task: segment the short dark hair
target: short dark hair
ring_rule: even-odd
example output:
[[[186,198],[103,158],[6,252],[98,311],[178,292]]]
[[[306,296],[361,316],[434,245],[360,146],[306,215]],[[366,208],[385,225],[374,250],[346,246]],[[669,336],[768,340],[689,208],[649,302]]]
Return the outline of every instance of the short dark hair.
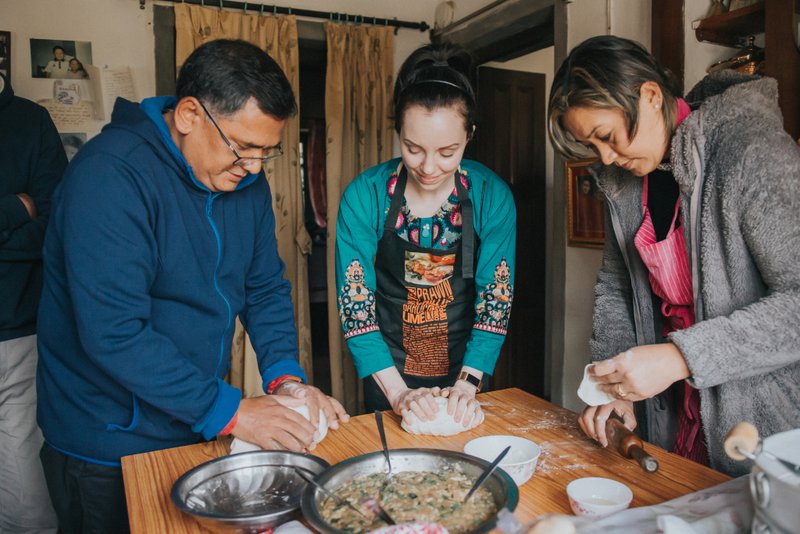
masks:
[[[208,42],[195,49],[182,66],[176,84],[176,96],[179,100],[189,96],[197,98],[217,115],[228,116],[240,110],[250,98],[254,98],[261,111],[279,120],[284,120],[296,114],[297,106],[292,88],[284,73],[275,61],[266,53],[254,45],[240,40],[221,39]]]
[[[563,117],[569,108],[578,107],[601,109],[619,109],[626,119],[629,139],[633,138],[637,132],[640,89],[645,82],[652,81],[658,84],[664,96],[664,103],[661,107],[668,136],[672,136],[677,114],[677,99],[681,97],[681,87],[674,75],[655,60],[642,45],[634,41],[614,36],[597,36],[586,40],[575,47],[556,72],[551,88],[548,109],[548,127],[550,138],[557,152],[568,159],[579,159],[596,156],[590,150],[575,140],[562,124]]]
[[[423,46],[412,53],[404,62],[399,71],[394,89],[394,113],[395,129],[399,133],[402,127],[404,113],[411,105],[420,105],[429,110],[457,105],[464,119],[466,132],[470,135],[476,122],[477,110],[475,94],[469,79],[469,75],[473,60],[467,51],[447,42]]]
[[[57,45],[53,47],[52,50],[53,53],[58,49],[62,50],[62,52],[65,52],[65,50],[63,46]]]

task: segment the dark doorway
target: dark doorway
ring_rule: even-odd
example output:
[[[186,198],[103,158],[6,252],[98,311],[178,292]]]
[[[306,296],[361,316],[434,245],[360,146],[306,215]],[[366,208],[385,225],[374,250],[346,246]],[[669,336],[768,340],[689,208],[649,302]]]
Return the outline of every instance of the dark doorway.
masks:
[[[326,224],[325,133],[324,93],[327,51],[323,33],[321,38],[299,38],[300,78],[300,93],[299,98],[302,154],[301,167],[305,205],[305,225],[312,242],[312,249],[308,259],[308,271],[313,371],[312,383],[326,393],[331,394],[330,363],[328,345],[327,276],[326,256],[327,230]]]
[[[513,305],[508,334],[491,382],[493,388],[518,387],[541,397],[545,396],[545,304],[546,232],[545,75],[541,74],[482,67],[478,69],[478,126],[476,141],[477,160],[493,170],[508,183],[512,190],[517,210],[517,228],[516,267]]]

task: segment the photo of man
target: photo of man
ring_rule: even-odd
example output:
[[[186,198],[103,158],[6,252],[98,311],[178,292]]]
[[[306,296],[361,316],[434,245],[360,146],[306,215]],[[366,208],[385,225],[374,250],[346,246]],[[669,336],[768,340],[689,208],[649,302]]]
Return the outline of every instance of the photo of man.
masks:
[[[55,78],[53,79],[76,77],[71,73],[71,63],[75,64],[74,59],[78,59],[78,65],[88,64],[92,63],[91,43],[82,41],[68,41],[44,39],[30,39],[31,53],[31,73],[34,78]]]
[[[52,48],[53,57],[47,64],[44,69],[47,78],[59,78],[66,77],[66,75],[69,70],[69,62],[72,58],[72,56],[67,55],[63,47],[57,45]]]

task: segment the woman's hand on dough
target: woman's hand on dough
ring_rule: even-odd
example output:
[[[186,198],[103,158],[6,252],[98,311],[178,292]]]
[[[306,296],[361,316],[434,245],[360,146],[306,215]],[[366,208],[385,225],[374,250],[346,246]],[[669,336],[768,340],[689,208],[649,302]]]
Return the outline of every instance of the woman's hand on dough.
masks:
[[[608,440],[606,434],[606,421],[613,412],[622,417],[625,427],[632,431],[636,428],[637,424],[632,401],[624,400],[616,400],[608,404],[597,406],[587,406],[580,415],[578,421],[581,428],[586,435],[597,441],[605,448],[608,444]]]
[[[422,421],[429,421],[435,418],[438,408],[434,398],[441,395],[441,391],[439,387],[428,388],[406,389],[402,390],[390,401],[394,412],[405,418],[409,411],[413,413]]]
[[[597,362],[590,368],[589,373],[598,384],[598,388],[619,399],[637,401],[650,398],[665,390],[673,383],[692,376],[679,349],[672,343],[660,343],[662,344],[644,345],[632,348],[610,359]]]
[[[307,403],[303,400],[285,397],[280,401],[271,395],[257,397],[241,400],[238,411],[238,420],[231,433],[238,438],[257,445],[266,450],[273,450],[280,447],[297,452],[302,452],[310,447],[317,427],[302,415],[289,407],[294,404],[299,407]]]
[[[332,397],[326,395],[316,387],[292,381],[285,381],[275,390],[274,394],[285,395],[289,395],[297,399],[302,399],[309,410],[309,416],[314,427],[317,428],[319,423],[319,414],[320,410],[324,411],[327,421],[328,427],[335,430],[339,428],[339,422],[345,423],[348,422],[350,417],[340,403]]]
[[[480,403],[474,398],[477,392],[477,388],[471,384],[463,380],[457,380],[452,387],[446,388],[442,390],[442,396],[448,398],[447,411],[449,415],[453,415],[454,421],[461,424],[465,427],[469,427],[474,418],[478,417],[481,412]]]

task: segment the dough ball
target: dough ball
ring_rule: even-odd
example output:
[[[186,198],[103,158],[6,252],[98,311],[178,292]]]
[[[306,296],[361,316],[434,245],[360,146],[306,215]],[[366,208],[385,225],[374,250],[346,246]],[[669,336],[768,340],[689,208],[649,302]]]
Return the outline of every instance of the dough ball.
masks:
[[[320,409],[319,422],[311,446],[313,448],[322,441],[327,434],[328,430],[327,419],[324,410]],[[247,452],[261,449],[258,445],[235,438],[231,441],[231,447],[230,454],[234,454],[243,452]],[[298,407],[290,406],[288,407],[310,420],[309,410],[306,404]],[[276,449],[282,449],[282,447],[276,447]]]
[[[315,446],[322,441],[327,434],[328,430],[327,419],[324,410],[320,409],[319,416],[319,422],[312,443],[312,447]],[[290,408],[302,415],[307,419],[310,420],[310,415],[308,407],[305,405]]]
[[[588,373],[589,369],[593,364],[590,364],[585,367],[584,372],[583,379],[578,389],[577,394],[579,398],[589,406],[595,406],[607,404],[617,399],[613,396],[600,389],[599,388],[597,383],[589,377]]]
[[[448,399],[444,397],[434,397],[438,409],[434,419],[429,421],[421,421],[413,412],[409,412],[402,420],[401,425],[403,429],[412,434],[420,434],[446,436],[454,435],[473,428],[480,424],[484,421],[484,415],[481,409],[468,427],[463,426],[462,422],[455,422],[453,415],[447,414],[447,407]]]

